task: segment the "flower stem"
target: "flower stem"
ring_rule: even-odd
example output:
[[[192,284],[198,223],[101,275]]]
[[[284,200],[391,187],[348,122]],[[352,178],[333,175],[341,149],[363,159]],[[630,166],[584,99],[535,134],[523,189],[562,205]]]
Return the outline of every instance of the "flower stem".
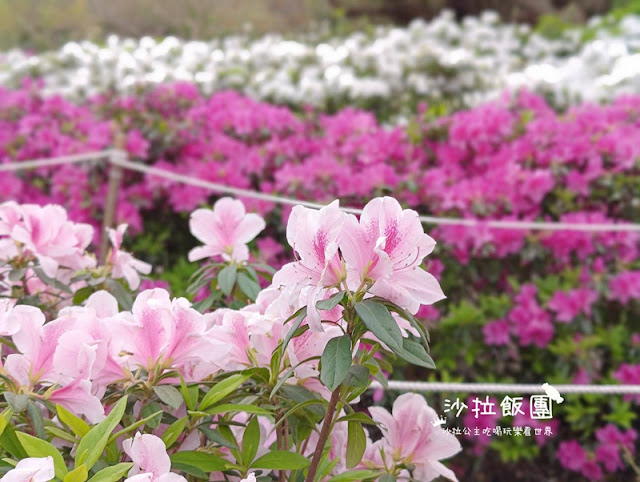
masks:
[[[305,482],[313,482],[318,468],[319,463],[323,453],[326,442],[328,438],[333,419],[339,399],[341,386],[338,386],[332,393],[327,410],[313,457]]]

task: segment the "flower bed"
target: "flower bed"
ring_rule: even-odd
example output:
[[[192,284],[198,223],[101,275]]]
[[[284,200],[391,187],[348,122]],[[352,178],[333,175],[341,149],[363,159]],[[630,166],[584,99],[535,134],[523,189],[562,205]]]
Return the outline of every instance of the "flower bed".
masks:
[[[542,98],[526,92],[436,120],[423,113],[404,128],[383,129],[372,114],[347,108],[333,115],[308,111],[298,116],[286,108],[262,103],[229,91],[205,98],[193,84],[165,85],[142,96],[99,96],[82,108],[58,98],[41,98],[35,83],[17,91],[3,91],[0,96],[1,158],[18,160],[110,146],[118,126],[131,157],[169,170],[217,182],[324,202],[340,197],[342,205],[362,206],[372,197],[392,192],[403,204],[425,214],[494,219],[552,220],[601,223],[632,222],[640,219],[637,199],[639,172],[640,98],[622,96],[606,106],[582,104],[559,116]],[[550,232],[441,226],[429,230],[438,241],[437,258],[426,265],[440,281],[449,299],[418,312],[428,323],[434,342],[432,353],[439,369],[432,373],[405,366],[401,376],[424,379],[534,383],[638,383],[639,346],[637,325],[640,291],[639,237],[637,233]],[[624,478],[623,463],[608,462],[606,454],[623,454],[638,427],[636,399],[567,396],[554,414],[552,437],[512,439],[470,435],[468,441],[489,465],[549,457],[547,447],[559,447],[558,460],[546,465],[549,477],[562,467],[596,478],[598,469]],[[180,287],[181,271],[194,271],[178,262],[195,243],[186,231],[186,214],[214,199],[209,192],[127,172],[121,194],[117,221],[129,223],[138,237],[136,254],[158,266],[160,275]],[[100,169],[43,169],[15,175],[2,174],[3,196],[22,202],[65,204],[72,219],[98,225],[105,191],[104,174]],[[266,233],[252,245],[255,259],[280,267],[288,257],[282,226],[290,211],[269,203],[245,201],[249,210],[259,212],[267,221]],[[477,419],[473,415],[448,422],[487,428],[534,425],[530,419],[492,417]],[[467,394],[445,394],[428,399],[440,414],[446,398],[458,395],[471,407]],[[471,460],[461,457],[461,469],[470,471]],[[207,302],[206,289],[198,299]]]

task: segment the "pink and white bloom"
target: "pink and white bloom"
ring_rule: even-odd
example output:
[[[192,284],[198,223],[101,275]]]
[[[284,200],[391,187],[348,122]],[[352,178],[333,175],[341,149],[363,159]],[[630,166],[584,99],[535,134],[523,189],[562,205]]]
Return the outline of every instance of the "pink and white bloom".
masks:
[[[129,368],[140,367],[149,370],[160,365],[166,368],[187,368],[194,364],[215,364],[223,362],[232,347],[213,336],[206,336],[207,324],[205,316],[195,310],[185,298],[170,299],[169,293],[165,289],[158,288],[144,291],[137,296],[132,309],[133,316],[129,323],[121,325],[115,335],[120,341],[121,349],[131,354],[128,360]]]
[[[387,463],[414,465],[415,469],[413,475],[414,479],[427,482],[441,476],[457,482],[456,475],[439,461],[450,457],[461,451],[461,445],[454,435],[433,424],[438,418],[437,413],[430,407],[422,396],[416,394],[408,393],[402,395],[396,399],[393,405],[392,413],[381,407],[371,407],[369,410],[374,421],[380,423],[384,438],[375,443],[371,450],[384,450]]]
[[[54,462],[52,456],[38,458],[27,458],[20,460],[16,466],[5,474],[0,480],[3,482],[47,482],[53,480],[55,476]]]
[[[338,200],[319,210],[310,209],[300,206],[294,206],[287,227],[287,240],[300,260],[286,264],[273,277],[273,286],[297,286],[301,289],[306,286],[312,286],[313,290],[308,290],[307,304],[307,321],[311,330],[318,332],[323,331],[320,314],[315,306],[324,288],[336,286],[347,276],[338,254],[340,235],[347,215],[339,209]]]
[[[150,264],[134,258],[132,254],[121,250],[122,241],[128,225],[122,224],[115,229],[109,229],[107,230],[112,246],[108,262],[112,267],[112,275],[114,279],[125,278],[131,290],[137,290],[140,285],[140,278],[139,273],[147,275],[151,272],[152,267]]]
[[[26,204],[19,206],[22,217],[21,222],[14,224],[10,236],[15,241],[21,243],[23,251],[30,253],[37,259],[46,275],[55,278],[59,267],[63,267],[78,270],[95,266],[95,259],[87,254],[86,250],[93,238],[93,228],[90,224],[75,223],[67,219],[67,211],[62,207],[57,205],[40,206],[33,204]]]
[[[122,445],[125,452],[131,459],[134,465],[129,472],[127,481],[134,482],[186,482],[185,478],[177,474],[170,472],[171,466],[170,458],[166,451],[166,447],[162,439],[154,435],[148,434],[142,434],[138,432],[135,437],[124,441]]]
[[[246,213],[244,205],[241,201],[226,197],[218,200],[214,205],[213,210],[205,209],[198,209],[192,213],[189,224],[191,233],[205,245],[194,248],[189,252],[188,259],[193,262],[205,258],[220,256],[227,261],[233,260],[237,262],[246,261],[250,255],[247,244],[257,236],[265,227],[264,219],[259,215],[252,213]]]
[[[250,473],[247,478],[241,480],[240,482],[256,482],[256,477],[254,473]]]
[[[373,198],[365,207],[359,221],[352,215],[348,216],[340,242],[340,249],[347,266],[350,284],[356,289],[361,283],[371,283],[370,293],[389,299],[414,314],[418,311],[421,305],[429,305],[445,298],[438,282],[432,275],[419,267],[424,257],[432,252],[436,243],[431,237],[425,234],[417,212],[409,209],[403,210],[398,201],[390,197]]]

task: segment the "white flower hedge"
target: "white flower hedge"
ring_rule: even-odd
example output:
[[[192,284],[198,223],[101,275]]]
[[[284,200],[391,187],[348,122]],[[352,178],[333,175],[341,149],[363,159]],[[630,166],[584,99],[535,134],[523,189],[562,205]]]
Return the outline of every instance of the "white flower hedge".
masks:
[[[556,104],[562,105],[579,100],[605,100],[624,92],[640,92],[640,16],[627,16],[614,28],[604,28],[603,19],[593,18],[589,26],[598,30],[590,41],[581,42],[581,30],[569,30],[557,39],[545,38],[524,25],[501,23],[494,12],[456,22],[451,11],[445,11],[432,21],[416,20],[404,28],[377,27],[370,35],[361,32],[329,40],[309,37],[294,40],[275,34],[255,38],[241,35],[206,41],[183,41],[173,37],[157,40],[147,37],[136,40],[110,36],[104,46],[86,41],[68,43],[59,50],[36,55],[17,50],[0,53],[0,85],[15,85],[26,77],[43,77],[47,93],[58,93],[68,96],[84,96],[110,89],[129,91],[138,84],[183,81],[195,82],[206,92],[229,88],[240,90],[259,99],[294,105],[308,104],[327,109],[353,104],[380,111],[384,114],[403,114],[419,100],[448,102],[454,108],[473,105],[496,96],[506,88],[513,89],[524,86],[549,95]]]

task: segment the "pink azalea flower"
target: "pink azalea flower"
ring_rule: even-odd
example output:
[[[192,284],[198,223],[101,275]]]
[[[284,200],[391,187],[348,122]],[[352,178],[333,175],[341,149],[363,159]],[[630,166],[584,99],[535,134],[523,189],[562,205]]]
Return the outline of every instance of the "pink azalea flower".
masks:
[[[134,464],[128,474],[128,481],[132,482],[186,482],[185,478],[177,474],[170,472],[171,466],[171,462],[164,443],[159,437],[149,434],[144,434],[136,433],[135,437],[124,441],[122,445],[124,451],[131,459]]]
[[[509,332],[510,333],[508,321],[504,320],[495,320],[484,325],[482,330],[483,332],[485,343],[488,345],[507,345],[510,340]]]
[[[635,271],[628,271],[612,277],[609,281],[610,298],[619,301],[624,304],[629,302],[631,300],[640,298],[640,270]]]
[[[338,245],[340,235],[346,216],[339,208],[339,204],[337,200],[319,210],[314,210],[299,206],[294,206],[287,225],[287,241],[297,254],[299,261],[286,264],[274,275],[273,286],[288,286],[297,285],[301,289],[306,286],[313,286],[313,289],[308,291],[307,308],[307,321],[311,330],[318,332],[323,331],[320,314],[315,306],[324,287],[336,287],[344,278],[343,267],[338,255]]]
[[[256,482],[256,477],[254,473],[250,473],[247,478],[241,480],[240,482]]]
[[[67,219],[67,212],[63,207],[55,205],[42,206],[26,204],[21,206],[22,222],[13,227],[11,235],[14,240],[23,244],[23,249],[37,258],[44,272],[51,277],[55,277],[59,266],[78,270],[95,266],[95,260],[86,254],[86,249],[93,238],[93,227],[87,224],[73,223]]]
[[[583,447],[579,444],[577,440],[571,440],[569,441],[563,441],[559,443],[556,455],[562,466],[573,471],[581,471],[587,461],[587,455]]]
[[[354,216],[348,216],[340,243],[341,250],[353,283],[371,282],[370,293],[389,299],[415,314],[422,304],[432,304],[445,297],[436,279],[430,274],[419,267],[422,259],[432,251],[436,243],[424,230],[416,212],[408,209],[404,210],[393,197],[375,198],[366,205],[358,223]]]
[[[193,235],[205,245],[191,249],[188,256],[189,261],[196,261],[207,257],[222,256],[224,260],[246,261],[250,255],[246,244],[255,238],[259,232],[265,228],[265,223],[262,217],[253,213],[246,214],[244,205],[241,201],[230,198],[221,198],[214,205],[213,210],[205,209],[198,209],[191,214],[190,223],[190,229]]]
[[[382,446],[388,460],[393,460],[395,464],[402,463],[415,465],[414,478],[425,482],[443,476],[451,480],[457,481],[455,474],[438,460],[451,457],[461,450],[461,446],[456,437],[445,431],[439,426],[434,426],[433,422],[438,419],[437,412],[428,406],[424,397],[416,394],[407,393],[402,395],[395,400],[391,415],[386,409],[372,406],[369,410],[374,421],[382,424],[383,440]]]
[[[592,304],[597,300],[598,296],[596,291],[586,288],[578,288],[567,292],[559,291],[554,293],[548,303],[547,308],[556,312],[556,320],[560,322],[571,322],[578,314],[583,313],[590,317]]]
[[[183,298],[170,299],[169,293],[165,290],[158,288],[142,292],[137,296],[132,309],[133,316],[130,323],[121,325],[117,334],[122,349],[131,353],[128,364],[149,370],[161,364],[166,368],[185,368],[192,364],[215,364],[222,361],[232,347],[210,336],[205,336],[207,325],[204,315],[193,309],[188,301]]]
[[[55,476],[53,458],[50,456],[39,458],[27,458],[20,460],[16,466],[5,474],[0,480],[3,482],[47,482],[53,480]]]
[[[131,290],[137,290],[140,284],[140,280],[139,273],[147,275],[151,272],[152,266],[147,263],[134,258],[131,254],[120,249],[122,244],[124,234],[127,228],[127,224],[121,224],[115,229],[108,229],[108,235],[112,245],[112,249],[109,256],[108,262],[112,267],[112,275],[114,279],[125,278]]]

